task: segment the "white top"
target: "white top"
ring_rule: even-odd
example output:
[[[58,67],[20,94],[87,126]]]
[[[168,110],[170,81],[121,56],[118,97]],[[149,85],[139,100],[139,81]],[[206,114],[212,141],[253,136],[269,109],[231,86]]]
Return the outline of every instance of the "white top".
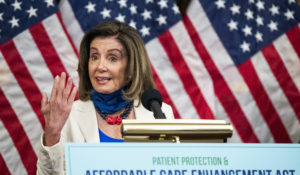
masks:
[[[64,151],[64,143],[69,142],[81,142],[98,143],[100,142],[96,112],[92,101],[86,101],[76,100],[73,104],[68,120],[66,122],[62,131],[60,141],[56,144],[50,147],[48,147],[43,145],[43,139],[41,136],[40,146],[40,150],[38,155],[37,170],[37,175],[48,175],[53,174],[58,175],[65,174]],[[135,116],[137,120],[145,120],[154,119],[153,113],[145,108],[141,105],[135,107],[139,101],[135,99],[134,104]],[[165,114],[167,119],[174,119],[172,108],[163,102],[162,106],[162,110]]]

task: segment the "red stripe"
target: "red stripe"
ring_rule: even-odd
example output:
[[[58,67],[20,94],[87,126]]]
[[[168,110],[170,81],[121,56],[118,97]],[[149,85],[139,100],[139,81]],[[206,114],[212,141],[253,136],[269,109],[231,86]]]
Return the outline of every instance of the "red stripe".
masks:
[[[51,41],[42,23],[38,23],[29,29],[29,30],[43,57],[53,76],[54,77],[61,74],[61,72],[67,72],[58,55],[54,47],[53,46]]]
[[[65,25],[62,20],[61,15],[60,11],[59,13],[58,11],[57,16],[62,27],[71,45],[75,54],[76,54],[77,58],[79,58],[79,54],[77,49],[76,49],[75,45],[68,32],[66,29]]]
[[[287,32],[286,34],[296,53],[297,53],[299,60],[300,58],[300,30],[298,25],[296,26]]]
[[[272,44],[270,44],[262,50],[262,52],[266,59],[270,67],[280,86],[287,98],[295,113],[299,120],[300,120],[300,94],[297,88],[289,74],[280,56],[277,51]]]
[[[165,89],[165,88],[157,74],[153,67],[152,68],[153,78],[155,82],[156,86],[156,87],[161,94],[163,98],[163,101],[168,104],[172,107],[174,116],[176,119],[180,119],[180,116],[175,106],[170,98],[170,97]]]
[[[251,93],[255,100],[257,105],[261,112],[264,119],[269,127],[274,138],[276,142],[283,143],[288,143],[292,142],[277,112],[267,94],[257,75],[253,66],[250,60],[248,60],[239,66],[238,69],[248,86],[251,92]]]
[[[44,122],[44,118],[41,112],[41,102],[42,96],[32,77],[24,63],[20,54],[19,53],[12,40],[10,40],[0,46],[0,49],[10,69],[17,81],[19,85],[22,89],[33,110],[36,114],[43,128],[44,128],[45,123]]]
[[[183,17],[183,22],[199,55],[203,62],[213,81],[214,85],[214,90],[219,100],[230,118],[231,121],[235,127],[243,142],[259,142],[259,141],[254,132],[250,124],[241,108],[221,74],[215,64],[213,60],[207,51],[198,34],[196,30],[187,15]]]
[[[184,60],[182,55],[179,50],[174,40],[169,31],[166,31],[166,32],[158,37],[159,40],[167,54],[173,66],[177,72],[183,83],[183,85],[191,100],[194,105],[197,112],[202,119],[214,119],[214,116],[212,112],[202,94],[196,82],[189,69]]]
[[[26,170],[27,170],[28,174],[32,174],[32,175],[36,173],[36,167],[37,157],[26,134],[22,126],[17,117],[3,93],[1,89],[0,90],[0,103],[2,108],[1,111],[0,119],[1,119],[11,138],[12,139],[19,154]]]
[[[11,175],[11,174],[3,158],[1,154],[0,155],[0,169],[1,175]]]

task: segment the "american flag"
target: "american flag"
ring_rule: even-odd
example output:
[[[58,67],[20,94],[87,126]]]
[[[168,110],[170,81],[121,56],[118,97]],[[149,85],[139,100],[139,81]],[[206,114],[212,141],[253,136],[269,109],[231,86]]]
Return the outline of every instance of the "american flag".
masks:
[[[234,135],[228,142],[300,142],[300,136],[300,25],[300,10],[295,0],[272,1],[252,0],[247,1],[217,0],[197,0],[191,1],[186,15],[182,17],[175,2],[170,0],[104,0],[100,1],[92,0],[87,1],[61,0],[58,5],[52,0],[35,1],[5,0],[0,0],[0,119],[0,174],[35,174],[38,148],[41,134],[44,127],[44,120],[40,110],[41,92],[46,92],[50,96],[53,78],[62,71],[67,72],[73,79],[76,86],[79,84],[76,70],[78,61],[78,50],[81,39],[85,32],[103,20],[113,19],[128,23],[138,31],[143,38],[151,60],[154,79],[158,89],[162,94],[164,101],[172,106],[176,118],[215,119],[221,119],[232,123],[234,130]]]

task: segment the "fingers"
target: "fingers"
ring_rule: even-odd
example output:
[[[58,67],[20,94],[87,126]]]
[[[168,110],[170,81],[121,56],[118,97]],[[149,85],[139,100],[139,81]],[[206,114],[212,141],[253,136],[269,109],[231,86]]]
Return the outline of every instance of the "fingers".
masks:
[[[63,92],[63,99],[68,99],[68,97],[69,97],[72,86],[72,78],[70,77],[69,76],[66,87]]]
[[[48,103],[48,98],[46,93],[44,91],[42,94],[41,109],[42,113],[44,113],[46,108],[46,106]]]
[[[63,97],[63,92],[65,88],[65,84],[66,76],[65,72],[62,72],[61,75],[60,79],[59,79],[57,91],[56,98],[59,103]]]
[[[59,80],[60,79],[58,75],[57,75],[54,80],[53,83],[53,85],[51,93],[50,100],[55,99],[56,95],[57,95],[57,91]]]
[[[68,103],[71,104],[72,104],[75,98],[77,92],[77,88],[75,86],[72,91],[70,97],[69,95]]]

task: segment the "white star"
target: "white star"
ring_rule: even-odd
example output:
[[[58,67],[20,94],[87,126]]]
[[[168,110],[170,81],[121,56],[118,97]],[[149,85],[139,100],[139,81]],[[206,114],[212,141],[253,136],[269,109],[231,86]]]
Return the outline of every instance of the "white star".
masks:
[[[166,16],[161,15],[160,14],[158,18],[156,18],[156,21],[158,21],[159,25],[166,24]]]
[[[249,43],[248,43],[244,41],[243,42],[241,46],[240,44],[240,48],[244,51],[242,52],[247,52],[248,51],[249,52],[250,51],[250,47]]]
[[[273,31],[278,30],[277,25],[279,25],[275,22],[271,20],[271,21],[268,25],[268,26],[270,29],[272,33]]]
[[[258,42],[262,42],[263,41],[262,37],[262,33],[261,33],[257,31],[256,35],[255,33],[255,37],[257,41]]]
[[[240,6],[239,6],[235,4],[233,4],[233,6],[229,9],[231,10],[233,15],[238,14],[240,14]]]
[[[252,31],[251,33],[252,28],[247,25],[241,30],[244,32],[245,36],[252,35]]]
[[[112,11],[105,8],[99,13],[101,14],[103,19],[108,18],[112,17],[111,16],[110,13]]]
[[[247,21],[248,20],[255,18],[253,16],[253,12],[249,9],[245,12],[245,16],[247,17]]]
[[[165,0],[160,0],[158,3],[158,5],[160,6],[160,10],[161,9],[169,7],[167,5],[167,1]]]
[[[119,0],[118,2],[120,6],[120,8],[127,7],[126,0]]]
[[[137,14],[137,6],[136,6],[133,4],[131,4],[130,8],[129,8],[132,15],[135,14]]]
[[[174,3],[172,9],[175,15],[176,14],[180,14],[179,8],[178,8],[177,4]]]
[[[29,15],[29,19],[30,18],[33,16],[37,17],[37,13],[36,15],[37,9],[32,7],[31,5],[30,8],[30,9],[26,11]]]
[[[142,34],[143,37],[147,35],[150,35],[149,29],[150,30],[149,28],[143,25],[142,27],[143,28],[139,30]]]
[[[287,20],[292,19],[294,19],[294,11],[290,11],[288,8],[287,11],[283,14],[286,16]]]
[[[146,0],[146,4],[151,3],[155,2],[152,0]]]
[[[237,27],[237,25],[238,24],[235,20],[234,22],[231,18],[231,21],[227,24],[230,30],[231,31],[239,29]]]
[[[54,5],[53,0],[46,0],[43,2],[47,3],[47,7],[53,6],[54,8]]]
[[[18,10],[22,10],[21,7],[22,2],[19,2],[16,0],[15,1],[12,5],[14,9],[14,11]]]
[[[256,5],[258,9],[259,10],[263,10],[264,8],[264,2],[263,2],[259,0],[258,0],[256,4]]]
[[[0,4],[3,3],[5,4],[5,0],[0,0]]]
[[[249,4],[255,3],[255,1],[253,0],[249,0]]]
[[[0,13],[0,21],[3,21],[3,17],[4,13]]]
[[[11,27],[14,28],[15,27],[19,27],[18,21],[20,20],[18,19],[16,19],[13,15],[13,18],[9,21],[7,22],[11,23]]]
[[[136,21],[135,23],[132,19],[129,24],[129,25],[135,29],[136,29]]]
[[[257,15],[256,22],[258,26],[263,25],[263,17],[262,19],[259,15],[258,17]]]
[[[96,4],[92,3],[89,1],[88,5],[85,6],[85,7],[88,11],[88,13],[93,12],[95,12],[95,8]]]
[[[290,4],[295,3],[295,0],[289,0],[288,3]]]
[[[149,11],[145,9],[143,13],[142,14],[142,15],[144,19],[144,20],[151,19],[151,11]]]
[[[279,7],[273,4],[272,3],[272,7],[268,10],[272,13],[272,16],[277,15],[275,14],[279,15]]]
[[[219,0],[215,2],[216,5],[218,9],[224,8],[225,10],[225,1],[223,0]]]
[[[125,22],[125,15],[123,15],[119,13],[117,17],[115,19],[121,22]]]

